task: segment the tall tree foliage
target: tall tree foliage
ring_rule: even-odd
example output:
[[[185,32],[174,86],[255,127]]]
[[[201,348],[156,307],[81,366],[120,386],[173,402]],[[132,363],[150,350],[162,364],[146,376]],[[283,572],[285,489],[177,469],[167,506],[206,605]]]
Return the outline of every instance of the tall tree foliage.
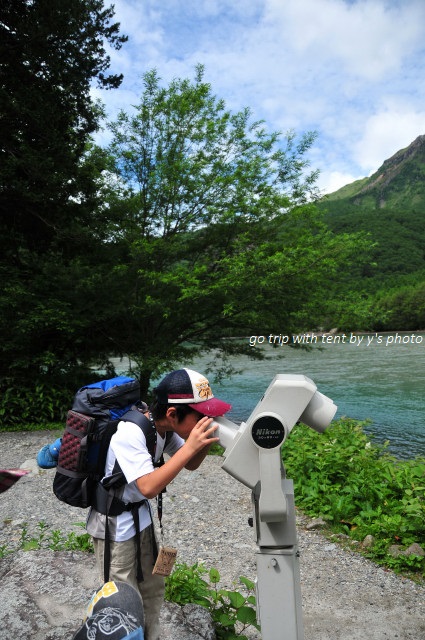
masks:
[[[105,49],[105,40],[118,49],[126,38],[118,34],[118,24],[110,24],[113,14],[112,8],[104,9],[102,0],[18,0],[2,3],[0,14],[0,128],[1,134],[0,179],[0,211],[21,241],[38,248],[46,247],[62,228],[69,225],[68,206],[71,198],[81,199],[87,184],[82,185],[80,161],[89,135],[95,131],[98,125],[99,112],[93,106],[90,94],[91,81],[96,77],[101,87],[110,88],[119,86],[122,76],[106,74],[110,61]]]
[[[0,4],[0,233],[2,294],[0,298],[0,330],[2,338],[0,347],[1,393],[15,385],[34,384],[45,373],[57,377],[78,360],[81,344],[90,351],[90,343],[84,344],[85,327],[83,309],[90,296],[90,288],[81,285],[91,283],[90,264],[96,263],[94,252],[102,251],[99,243],[93,243],[99,225],[95,215],[98,184],[96,178],[102,165],[100,153],[89,162],[83,160],[89,136],[97,129],[101,111],[91,103],[90,88],[94,78],[105,89],[119,87],[122,76],[108,73],[110,62],[105,45],[118,49],[127,38],[119,34],[119,25],[113,22],[113,7],[105,8],[102,0],[15,0]],[[83,298],[76,293],[85,290]]]
[[[333,237],[323,224],[314,206],[316,172],[308,172],[305,155],[314,140],[314,134],[309,133],[297,139],[292,132],[284,138],[278,133],[269,133],[263,122],[253,122],[249,109],[232,115],[203,79],[203,68],[198,66],[194,80],[177,79],[163,87],[155,70],[144,75],[144,92],[133,114],[122,112],[111,126],[113,140],[109,149],[118,177],[109,209],[116,222],[110,229],[120,256],[115,272],[114,292],[125,312],[120,315],[119,331],[114,331],[114,322],[109,327],[111,350],[131,357],[137,364],[137,372],[146,388],[152,376],[201,350],[211,352],[215,360],[230,353],[251,351],[247,341],[218,340],[224,336],[236,336],[274,332],[281,333],[313,327],[323,305],[323,287],[341,263],[352,255],[354,243],[348,236]]]
[[[360,246],[351,236],[334,236],[326,229],[314,205],[316,172],[309,172],[306,155],[314,140],[312,132],[298,138],[291,132],[286,136],[268,132],[264,122],[254,122],[248,109],[232,115],[203,79],[203,67],[197,67],[194,80],[177,79],[164,87],[155,71],[145,73],[142,97],[133,114],[122,112],[111,128],[113,139],[108,150],[94,148],[84,156],[81,138],[86,143],[100,113],[93,110],[86,119],[78,98],[71,98],[69,109],[76,116],[63,123],[58,117],[65,104],[56,102],[57,95],[65,101],[60,78],[50,94],[47,84],[39,98],[52,97],[52,145],[47,162],[53,157],[55,170],[50,182],[44,171],[39,183],[32,177],[33,163],[26,164],[30,147],[43,163],[41,138],[18,136],[7,167],[11,179],[3,180],[3,210],[9,213],[12,224],[3,226],[9,243],[1,269],[6,291],[0,301],[0,328],[3,336],[1,362],[4,372],[3,389],[30,381],[38,390],[68,381],[84,365],[110,366],[110,356],[126,356],[134,361],[145,392],[152,377],[202,351],[211,353],[214,361],[236,353],[254,353],[246,340],[235,341],[228,338],[253,334],[286,333],[311,328],[324,312],[323,288]],[[99,28],[99,36],[119,46],[116,26],[111,33],[105,27],[112,13],[82,14]],[[99,65],[87,68],[81,87],[83,103],[91,72],[104,83],[104,52],[97,49]],[[100,9],[101,2],[77,2],[79,8]],[[58,138],[63,140],[67,162],[60,163]],[[59,49],[75,41],[67,31]],[[24,110],[24,99],[16,88],[17,106]],[[19,3],[26,10],[47,3]],[[90,32],[79,22],[78,34]],[[63,3],[68,12],[77,3]],[[4,398],[0,413],[8,409]],[[80,41],[78,49],[87,56]]]

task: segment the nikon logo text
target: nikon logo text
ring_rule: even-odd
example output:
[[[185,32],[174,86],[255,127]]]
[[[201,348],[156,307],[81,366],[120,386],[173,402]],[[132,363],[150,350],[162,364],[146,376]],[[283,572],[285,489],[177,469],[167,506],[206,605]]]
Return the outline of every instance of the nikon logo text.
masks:
[[[275,436],[280,434],[282,432],[279,430],[261,429],[257,429],[255,433],[259,436]]]

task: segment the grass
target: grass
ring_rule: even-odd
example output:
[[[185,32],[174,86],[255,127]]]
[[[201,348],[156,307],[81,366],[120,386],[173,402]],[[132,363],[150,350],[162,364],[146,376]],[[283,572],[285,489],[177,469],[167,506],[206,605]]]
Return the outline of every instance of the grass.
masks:
[[[4,427],[0,425],[0,432],[24,432],[31,431],[29,432],[46,431],[56,431],[62,434],[64,430],[64,422],[46,422],[42,424],[38,423],[30,423],[11,423]]]
[[[18,550],[29,551],[44,549],[49,549],[53,551],[73,551],[94,552],[91,536],[87,533],[76,534],[75,531],[64,535],[59,529],[52,529],[43,521],[39,522],[35,533],[31,534],[29,532],[27,523],[21,524],[20,537],[16,546],[12,547],[8,545],[0,545],[0,559]],[[81,528],[85,528],[85,523],[74,523],[74,525]],[[7,526],[8,522],[3,523]]]

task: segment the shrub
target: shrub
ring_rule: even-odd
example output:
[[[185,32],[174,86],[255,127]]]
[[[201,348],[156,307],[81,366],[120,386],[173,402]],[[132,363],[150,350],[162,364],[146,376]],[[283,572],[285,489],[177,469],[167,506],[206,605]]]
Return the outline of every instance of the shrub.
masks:
[[[368,554],[378,562],[385,564],[397,570],[412,569],[425,573],[425,559],[413,560],[408,556],[401,556],[394,560],[387,553],[388,546],[398,543],[403,549],[414,542],[425,544],[425,459],[398,460],[386,451],[386,445],[381,446],[373,443],[363,430],[364,424],[350,419],[342,419],[335,422],[321,435],[302,425],[298,425],[282,448],[282,455],[288,476],[294,480],[296,505],[305,513],[314,517],[320,516],[328,522],[333,531],[345,533],[355,540],[362,541],[369,533],[375,537],[375,546]]]
[[[217,586],[221,578],[217,569],[212,568],[208,571],[202,563],[196,563],[192,566],[182,563],[176,565],[173,572],[166,580],[165,598],[170,601],[175,602],[181,605],[195,603],[205,607],[210,611],[215,627],[217,640],[248,640],[243,631],[252,626],[259,630],[256,620],[256,600],[254,595],[255,589],[254,583],[245,577],[240,577],[239,580],[245,592],[233,590],[221,589]],[[204,579],[208,574],[209,582]]]

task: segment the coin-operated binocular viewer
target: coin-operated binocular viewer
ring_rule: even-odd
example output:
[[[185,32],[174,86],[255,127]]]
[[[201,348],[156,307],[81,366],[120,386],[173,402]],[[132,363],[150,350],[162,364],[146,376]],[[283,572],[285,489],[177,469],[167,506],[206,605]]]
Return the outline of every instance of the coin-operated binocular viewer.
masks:
[[[253,524],[257,550],[257,620],[260,625],[263,640],[304,640],[295,511],[293,481],[286,478],[281,456],[281,447],[296,423],[302,422],[319,432],[323,432],[334,417],[337,407],[329,398],[318,392],[313,381],[302,375],[288,375],[278,374],[274,379],[247,421],[239,426],[223,417],[214,420],[219,426],[216,434],[225,450],[222,468],[252,490]]]

